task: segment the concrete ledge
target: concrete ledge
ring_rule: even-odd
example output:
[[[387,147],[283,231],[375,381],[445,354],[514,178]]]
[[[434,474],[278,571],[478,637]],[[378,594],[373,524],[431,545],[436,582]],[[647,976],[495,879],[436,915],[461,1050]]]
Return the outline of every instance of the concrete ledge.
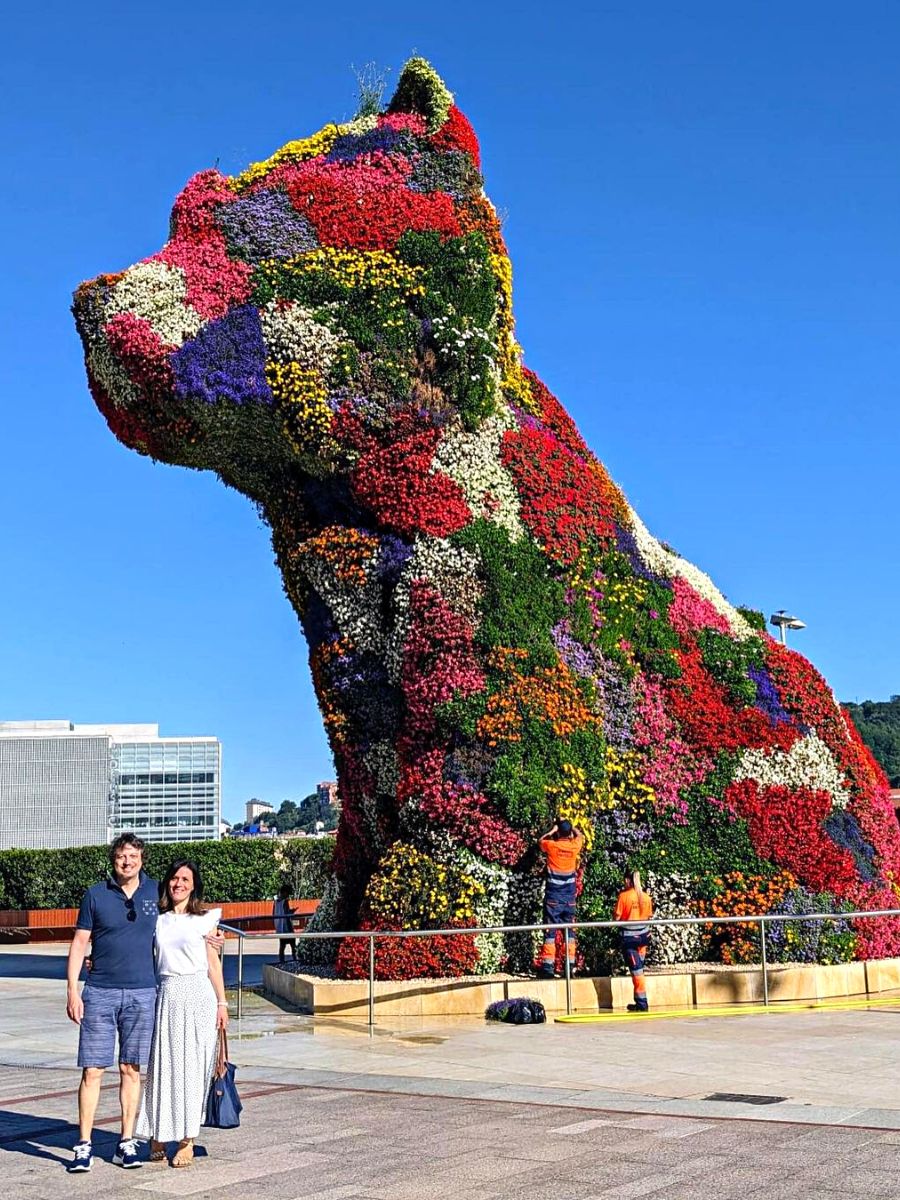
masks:
[[[430,1017],[482,1014],[489,1003],[502,999],[526,995],[541,1001],[549,1013],[565,1012],[565,981],[495,975],[445,980],[375,981],[375,1001],[378,1015]],[[772,1001],[807,1000],[863,996],[900,988],[900,958],[833,965],[772,966],[769,970],[769,996]],[[745,1003],[761,1003],[763,995],[761,970],[717,970],[711,967],[709,971],[652,973],[646,976],[648,1002],[655,1008],[706,1007]],[[326,979],[311,975],[294,975],[271,964],[263,967],[263,983],[265,990],[300,1010],[317,1015],[363,1017],[367,1014],[368,982]],[[622,1009],[632,1001],[631,982],[627,976],[572,979],[573,1010],[586,1013]]]

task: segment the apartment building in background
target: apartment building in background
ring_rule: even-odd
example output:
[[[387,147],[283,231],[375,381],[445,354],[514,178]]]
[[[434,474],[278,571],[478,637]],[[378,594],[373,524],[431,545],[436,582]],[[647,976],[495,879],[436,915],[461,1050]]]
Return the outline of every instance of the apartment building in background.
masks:
[[[0,721],[0,848],[54,848],[110,842],[121,831],[131,830],[146,840],[166,842],[219,839],[221,816],[221,743],[214,737],[160,737],[158,724],[75,724],[68,721]]]

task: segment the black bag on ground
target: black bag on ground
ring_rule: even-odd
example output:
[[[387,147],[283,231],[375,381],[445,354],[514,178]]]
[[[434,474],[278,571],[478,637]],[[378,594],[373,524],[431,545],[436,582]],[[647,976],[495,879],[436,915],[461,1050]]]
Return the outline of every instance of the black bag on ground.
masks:
[[[544,1007],[541,1002],[529,998],[522,997],[497,1001],[489,1005],[485,1012],[486,1019],[490,1021],[498,1021],[515,1024],[546,1023],[546,1015]]]

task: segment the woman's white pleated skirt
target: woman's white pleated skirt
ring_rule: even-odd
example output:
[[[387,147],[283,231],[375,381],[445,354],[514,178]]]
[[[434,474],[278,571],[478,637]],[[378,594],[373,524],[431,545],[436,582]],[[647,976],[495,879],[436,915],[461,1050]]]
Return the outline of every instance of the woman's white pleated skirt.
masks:
[[[215,1065],[217,1042],[216,1018],[217,1008],[216,996],[207,971],[194,974],[162,977],[157,994],[154,1030],[140,1112],[135,1132],[137,1137],[151,1137],[160,1143],[198,1137],[205,1110],[206,1100]]]

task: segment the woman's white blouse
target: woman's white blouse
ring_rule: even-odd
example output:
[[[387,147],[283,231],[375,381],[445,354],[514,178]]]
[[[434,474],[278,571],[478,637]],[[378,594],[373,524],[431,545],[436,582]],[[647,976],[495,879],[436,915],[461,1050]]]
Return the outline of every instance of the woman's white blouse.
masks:
[[[201,915],[179,914],[167,911],[158,917],[156,929],[157,974],[163,976],[194,974],[208,969],[206,935],[214,929],[221,919],[222,908],[214,908]]]

